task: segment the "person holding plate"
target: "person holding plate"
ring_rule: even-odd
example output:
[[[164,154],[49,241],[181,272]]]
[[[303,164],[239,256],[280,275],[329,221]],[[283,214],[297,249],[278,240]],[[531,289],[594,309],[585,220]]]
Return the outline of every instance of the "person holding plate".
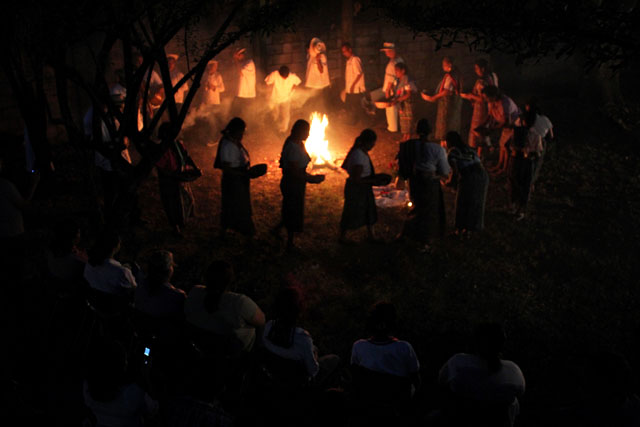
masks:
[[[376,175],[373,165],[368,153],[375,145],[377,134],[371,129],[365,129],[355,140],[343,163],[342,168],[348,172],[349,176],[346,180],[344,192],[344,204],[340,226],[340,243],[346,243],[346,230],[354,230],[366,225],[369,240],[374,241],[373,225],[377,222],[377,213],[374,195],[372,189],[372,185],[385,185],[389,183],[391,176],[382,174]]]
[[[310,130],[310,123],[304,120],[298,120],[294,124],[283,146],[280,159],[280,168],[282,168],[282,176],[280,187],[283,196],[282,207],[282,220],[272,229],[273,234],[278,235],[282,227],[286,227],[288,235],[287,251],[294,250],[294,233],[303,231],[304,215],[304,203],[306,187],[306,183],[318,184],[324,181],[325,175],[311,175],[306,172],[307,166],[311,160],[305,148],[304,141],[308,138]]]
[[[231,229],[250,237],[255,234],[255,228],[252,218],[252,212],[250,192],[250,179],[259,177],[266,173],[266,164],[260,164],[250,167],[250,157],[242,142],[246,126],[245,122],[241,118],[233,117],[222,132],[222,137],[218,146],[214,167],[223,170],[221,185],[221,237],[225,237],[227,229]]]

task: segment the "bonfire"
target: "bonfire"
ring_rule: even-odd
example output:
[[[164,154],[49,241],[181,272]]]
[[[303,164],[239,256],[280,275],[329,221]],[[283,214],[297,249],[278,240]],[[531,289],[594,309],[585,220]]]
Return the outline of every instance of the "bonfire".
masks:
[[[325,131],[328,125],[328,119],[326,114],[321,115],[319,112],[313,112],[311,116],[310,134],[305,143],[305,147],[314,164],[314,165],[325,166],[334,166],[333,164],[334,160],[329,150],[328,145],[329,143],[325,135]]]

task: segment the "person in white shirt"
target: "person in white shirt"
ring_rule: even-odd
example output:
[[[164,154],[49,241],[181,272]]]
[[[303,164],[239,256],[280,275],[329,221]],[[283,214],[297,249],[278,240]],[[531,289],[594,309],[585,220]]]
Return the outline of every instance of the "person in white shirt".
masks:
[[[315,36],[311,41],[308,49],[306,75],[305,82],[305,87],[311,89],[311,95],[305,106],[315,111],[326,112],[327,104],[328,91],[330,87],[330,81],[329,72],[326,54],[326,48],[325,43]]]
[[[535,132],[541,137],[542,143],[542,149],[539,157],[537,161],[532,182],[532,190],[539,175],[544,159],[545,153],[546,155],[548,143],[554,139],[553,125],[549,118],[542,114],[536,98],[531,98],[525,105],[525,112],[533,111],[536,114],[534,123],[532,127]]]
[[[342,168],[348,172],[349,176],[346,180],[344,192],[344,205],[340,225],[340,242],[346,243],[346,230],[354,230],[366,225],[369,240],[374,241],[373,225],[377,222],[377,212],[372,187],[376,182],[374,177],[375,173],[371,160],[368,153],[375,145],[377,134],[371,129],[364,129],[356,139],[345,159]]]
[[[458,353],[451,357],[442,367],[439,373],[439,384],[447,390],[455,401],[469,401],[479,405],[479,409],[484,406],[504,405],[511,426],[519,412],[519,400],[525,392],[525,379],[519,367],[512,361],[499,359],[505,340],[505,335],[502,326],[498,324],[482,324],[475,328],[472,353]],[[462,412],[456,411],[448,415],[455,418],[465,417],[476,422],[488,421],[476,419],[479,414],[468,411]]]
[[[393,85],[396,79],[395,65],[398,63],[404,63],[403,59],[397,55],[395,43],[385,42],[382,49],[379,49],[390,59],[386,66],[382,89],[385,94],[387,99],[391,99],[394,95],[393,90]],[[398,132],[398,109],[397,105],[393,105],[385,109],[387,122],[387,130],[393,133]]]
[[[327,355],[319,358],[317,349],[309,332],[300,327],[296,326],[301,309],[301,297],[299,291],[291,286],[281,290],[276,296],[274,304],[275,318],[267,322],[263,333],[263,343],[266,350],[274,355],[300,363],[306,372],[309,379],[313,379],[316,384],[320,384],[339,366],[340,358],[335,355]]]
[[[348,43],[343,43],[342,48],[342,55],[346,58],[345,71],[345,90],[346,96],[345,100],[347,111],[350,116],[350,125],[356,125],[363,115],[363,110],[361,104],[365,89],[365,79],[361,59],[353,54],[352,46]]]
[[[284,65],[277,70],[271,73],[264,79],[267,85],[273,86],[270,101],[270,107],[279,133],[285,133],[289,130],[290,114],[290,110],[292,95],[296,87],[301,84],[301,79],[295,73],[291,73],[288,66]]]
[[[179,112],[184,100],[184,99],[188,91],[188,85],[186,82],[179,87],[175,86],[184,78],[184,74],[176,68],[179,55],[175,54],[167,54],[167,63],[170,74],[172,87],[174,88],[174,97],[176,105]]]
[[[84,277],[91,288],[104,293],[120,296],[127,296],[134,290],[137,285],[136,280],[130,268],[124,266],[113,257],[119,252],[121,243],[120,238],[115,232],[105,230],[99,237],[95,244],[89,252],[89,258],[84,271]]]
[[[351,364],[374,372],[407,378],[411,380],[414,390],[420,386],[420,365],[414,349],[409,342],[400,340],[392,335],[396,322],[396,310],[393,304],[386,302],[380,302],[375,305],[369,314],[368,323],[368,328],[372,334],[369,338],[357,340],[352,346],[351,359]]]
[[[218,147],[214,167],[222,170],[221,189],[221,236],[225,237],[227,229],[232,229],[250,237],[255,234],[255,228],[252,217],[249,170],[250,164],[250,157],[242,142],[246,126],[245,121],[235,116],[227,125],[223,131]]]
[[[203,105],[206,106],[220,105],[221,101],[221,93],[225,91],[225,88],[222,76],[218,70],[219,61],[215,60],[209,60],[207,67],[207,71],[204,77],[204,81],[203,85],[204,91]]]
[[[246,119],[250,119],[251,108],[256,97],[256,67],[254,61],[246,57],[246,48],[240,48],[234,52],[233,57],[236,64],[238,75],[238,81],[237,94],[233,101],[232,110],[232,115]]]

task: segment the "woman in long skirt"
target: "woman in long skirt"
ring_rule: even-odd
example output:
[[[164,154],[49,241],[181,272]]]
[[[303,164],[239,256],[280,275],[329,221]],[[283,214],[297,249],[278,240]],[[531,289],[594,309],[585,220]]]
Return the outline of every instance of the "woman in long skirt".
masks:
[[[363,226],[367,226],[368,236],[372,242],[375,238],[373,231],[373,226],[377,221],[377,212],[372,188],[375,172],[368,153],[375,145],[377,134],[371,129],[364,129],[356,139],[345,159],[342,168],[348,172],[349,176],[346,180],[344,192],[344,205],[340,225],[340,242],[346,242],[346,230],[354,230]]]
[[[237,117],[231,120],[222,132],[222,137],[218,146],[214,167],[222,169],[223,173],[221,181],[221,237],[225,236],[228,229],[234,230],[248,236],[254,236],[255,228],[252,218],[252,212],[250,192],[250,178],[249,174],[250,160],[249,154],[242,144],[242,140],[246,127],[245,121]]]
[[[480,127],[487,121],[488,109],[486,101],[482,98],[482,91],[485,87],[492,86],[498,87],[498,80],[496,74],[492,72],[486,59],[480,59],[475,62],[474,69],[477,79],[470,93],[461,93],[459,97],[471,101],[473,106],[473,110],[468,140],[468,146],[477,150],[478,156],[482,157],[482,149],[490,144],[489,138],[476,130],[476,128]]]
[[[425,245],[424,248],[427,252],[435,239],[444,235],[446,220],[443,195],[440,180],[449,175],[450,169],[444,148],[437,142],[433,142],[428,139],[431,129],[427,119],[420,119],[417,125],[417,132],[420,138],[407,142],[415,144],[412,150],[414,154],[413,169],[409,179],[411,197],[414,207],[410,217],[405,223],[403,236],[411,237]]]
[[[423,92],[421,95],[424,100],[428,102],[437,102],[437,107],[436,126],[434,139],[439,142],[444,141],[447,132],[451,131],[455,131],[459,132],[461,124],[461,100],[460,95],[461,79],[450,57],[444,57],[442,61],[442,68],[445,73],[436,90],[436,94],[431,96]]]
[[[456,233],[467,236],[472,232],[481,231],[484,227],[484,215],[489,178],[479,158],[474,149],[468,146],[457,132],[449,132],[446,136],[447,147],[449,148],[448,160],[453,170],[457,175],[457,185],[455,223]]]
[[[159,127],[158,133],[161,140],[166,141],[170,139],[168,148],[156,164],[161,201],[169,222],[176,234],[180,235],[188,219],[194,212],[194,198],[188,180],[195,179],[200,173],[198,168],[188,154],[183,144],[170,136],[171,126],[168,122]],[[190,177],[185,174],[189,172],[194,172]]]
[[[282,176],[280,187],[283,196],[282,207],[282,218],[272,231],[277,235],[282,227],[286,228],[288,233],[287,250],[290,251],[294,249],[294,233],[303,231],[304,215],[304,202],[307,182],[312,183],[321,183],[324,179],[324,175],[311,175],[305,172],[310,159],[303,142],[309,137],[310,125],[306,120],[298,120],[293,125],[291,133],[284,143],[280,159],[280,166],[282,170]]]

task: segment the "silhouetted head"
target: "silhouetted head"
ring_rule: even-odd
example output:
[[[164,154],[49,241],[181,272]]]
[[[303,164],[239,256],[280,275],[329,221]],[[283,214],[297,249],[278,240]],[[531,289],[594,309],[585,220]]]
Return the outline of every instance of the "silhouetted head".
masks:
[[[246,124],[243,119],[237,117],[233,117],[228,123],[226,127],[222,130],[222,134],[228,137],[233,140],[237,141],[241,141],[243,137],[244,133],[246,129]]]
[[[295,287],[286,287],[279,291],[275,298],[273,306],[274,317],[274,321],[267,337],[273,344],[285,348],[290,348],[293,344],[293,337],[297,320],[302,308],[302,301],[300,293]]]
[[[484,88],[483,87],[482,93],[486,98],[489,101],[497,101],[500,97],[500,90],[495,86],[491,85]]]
[[[467,147],[467,145],[461,137],[459,133],[455,131],[450,131],[446,134],[445,138],[446,142],[448,148],[455,148],[462,149],[466,147]]]
[[[308,138],[310,130],[310,124],[305,120],[299,119],[293,124],[289,138],[297,142],[305,141]]]
[[[421,137],[427,137],[431,132],[431,127],[429,121],[425,118],[421,118],[417,123],[416,130],[417,134]]]
[[[119,251],[121,242],[119,234],[112,230],[104,230],[98,237],[92,248],[88,252],[88,260],[90,265],[97,266],[103,263],[107,259],[111,258]]]
[[[203,277],[203,281],[206,288],[206,296],[204,302],[205,309],[210,313],[216,311],[222,294],[229,289],[230,285],[234,282],[235,276],[233,268],[231,264],[222,260],[215,260],[207,268]]]
[[[370,311],[368,319],[368,328],[374,337],[385,338],[383,337],[391,336],[396,326],[397,317],[396,310],[393,304],[388,302],[378,302]]]
[[[147,282],[149,288],[152,292],[160,288],[164,284],[169,282],[173,275],[175,265],[173,255],[170,251],[163,250],[159,250],[152,253],[149,259],[148,265]]]
[[[400,63],[395,64],[395,71],[397,79],[402,77],[408,73],[408,67],[402,62],[398,62]]]
[[[286,79],[289,75],[290,74],[290,70],[288,66],[284,65],[282,65],[279,69],[278,71],[281,77]]]
[[[483,58],[479,58],[481,59],[476,60],[474,64],[474,72],[475,72],[477,76],[481,77],[489,73],[490,71],[489,64],[487,60]]]
[[[358,148],[366,152],[371,150],[375,145],[377,138],[377,134],[371,129],[364,129],[361,133],[355,140],[353,148]]]
[[[499,370],[501,366],[500,356],[506,339],[505,332],[502,325],[498,323],[480,323],[475,329],[472,344],[473,352],[487,361],[490,372],[495,372]]]

